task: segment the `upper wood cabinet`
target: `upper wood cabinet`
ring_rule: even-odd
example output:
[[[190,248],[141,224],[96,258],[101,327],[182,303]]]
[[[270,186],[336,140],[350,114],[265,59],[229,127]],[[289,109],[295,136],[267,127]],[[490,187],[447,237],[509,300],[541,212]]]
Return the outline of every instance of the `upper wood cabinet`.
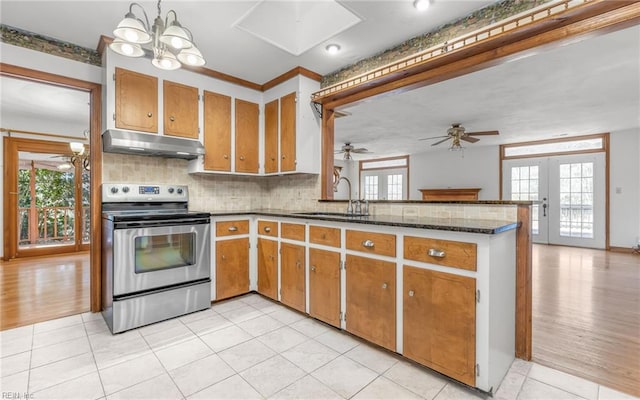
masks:
[[[199,97],[198,92],[198,88],[185,85],[165,80],[163,83],[163,100],[164,108],[163,112],[164,120],[164,134],[174,136],[196,139],[199,137],[198,104]]]
[[[476,320],[475,279],[426,269],[404,266],[403,273],[403,355],[444,374],[471,386],[475,386]]]
[[[115,124],[116,128],[140,131],[154,133],[158,133],[158,78],[120,68],[115,68]]]
[[[264,158],[265,168],[264,173],[290,172],[295,172],[297,163],[296,156],[296,114],[297,94],[294,92],[277,99],[273,100],[265,104],[264,123],[265,135]]]
[[[277,99],[265,104],[264,123],[265,134],[264,137],[264,173],[275,173],[279,171],[278,163],[279,159],[279,153],[278,149],[279,145],[278,140],[278,129],[279,125],[278,116],[278,112],[279,104]]]
[[[204,145],[205,149],[204,162],[204,169],[216,171],[231,171],[231,97],[213,92],[204,91]]]
[[[285,172],[296,171],[296,93],[294,92],[285,96],[280,99],[280,134],[281,162],[280,171]]]
[[[239,99],[235,99],[235,172],[258,173],[259,163],[259,105],[251,102]]]
[[[347,255],[346,262],[346,330],[392,351],[396,351],[396,263],[357,256]]]

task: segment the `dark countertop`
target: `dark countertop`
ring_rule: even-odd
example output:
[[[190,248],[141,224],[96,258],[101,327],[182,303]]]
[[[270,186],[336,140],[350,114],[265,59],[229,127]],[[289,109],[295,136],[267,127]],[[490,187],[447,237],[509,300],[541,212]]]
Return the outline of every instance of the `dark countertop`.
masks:
[[[471,204],[480,205],[532,205],[541,203],[541,201],[513,200],[369,200],[369,204],[466,204],[473,205]],[[317,201],[321,203],[342,202],[346,204],[347,200],[327,200],[321,199]]]
[[[297,218],[301,219],[355,223],[375,225],[437,230],[486,234],[495,234],[518,228],[520,223],[501,220],[496,220],[457,218],[409,217],[384,215],[358,216],[343,216],[336,213],[332,215],[329,213],[321,215],[303,215],[304,211],[292,211],[268,209],[257,209],[259,210],[239,211],[211,211],[213,217],[220,216],[243,215],[259,215],[277,217]]]

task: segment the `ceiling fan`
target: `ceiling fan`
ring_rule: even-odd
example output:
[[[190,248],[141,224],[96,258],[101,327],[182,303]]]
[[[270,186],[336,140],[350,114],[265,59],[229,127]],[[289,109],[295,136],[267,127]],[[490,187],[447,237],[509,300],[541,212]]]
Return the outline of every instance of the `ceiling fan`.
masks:
[[[445,138],[430,145],[432,146],[436,146],[448,140],[452,140],[450,150],[458,150],[462,149],[461,140],[471,143],[477,143],[480,139],[473,136],[498,135],[500,132],[496,130],[490,131],[466,132],[464,127],[459,123],[454,123],[447,131],[447,136],[439,136],[420,139],[418,140],[428,140],[441,138]]]
[[[365,148],[357,148],[353,146],[350,142],[346,142],[341,148],[340,150],[335,150],[335,154],[345,153],[343,159],[348,160],[352,159],[351,153],[363,154],[372,153],[372,152]]]

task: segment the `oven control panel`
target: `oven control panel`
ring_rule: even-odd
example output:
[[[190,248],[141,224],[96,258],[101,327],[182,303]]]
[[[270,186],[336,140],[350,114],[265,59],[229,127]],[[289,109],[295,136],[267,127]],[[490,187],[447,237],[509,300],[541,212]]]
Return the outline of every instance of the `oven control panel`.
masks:
[[[102,202],[106,203],[111,202],[175,202],[188,201],[188,187],[184,185],[150,184],[109,183],[102,184]]]

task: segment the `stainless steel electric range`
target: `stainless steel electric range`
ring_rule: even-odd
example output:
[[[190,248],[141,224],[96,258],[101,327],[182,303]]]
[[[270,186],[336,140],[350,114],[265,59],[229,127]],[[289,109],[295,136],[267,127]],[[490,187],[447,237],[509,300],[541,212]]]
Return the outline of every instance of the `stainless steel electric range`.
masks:
[[[103,235],[102,246],[102,286],[103,316],[113,334],[210,307],[210,214],[201,212],[189,212],[188,207],[188,186],[178,185],[102,184]]]

